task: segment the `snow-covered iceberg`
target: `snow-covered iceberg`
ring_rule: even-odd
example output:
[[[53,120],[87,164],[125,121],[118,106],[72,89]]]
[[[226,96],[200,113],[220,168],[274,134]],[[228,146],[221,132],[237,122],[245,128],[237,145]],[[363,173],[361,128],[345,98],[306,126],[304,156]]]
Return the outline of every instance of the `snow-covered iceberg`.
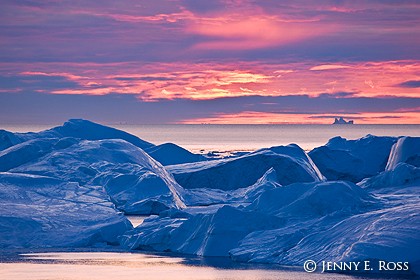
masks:
[[[358,183],[358,185],[364,188],[370,188],[380,190],[382,191],[387,188],[392,188],[396,190],[400,190],[406,187],[411,186],[417,187],[420,186],[420,167],[416,167],[412,165],[404,163],[399,163],[391,170],[386,170],[375,176],[365,179]]]
[[[377,175],[365,179],[357,184],[364,188],[371,188],[381,192],[389,192],[388,188],[394,189],[394,191],[403,192],[406,187],[416,187],[420,186],[420,137],[401,137],[392,147],[385,171],[382,172]]]
[[[60,141],[56,138],[42,138],[40,139],[35,139],[14,145],[0,152],[0,172],[4,172],[28,163],[32,163],[47,154],[54,150],[54,146]]]
[[[210,189],[233,190],[248,187],[256,182],[268,170],[272,168],[276,171],[277,181],[281,184],[285,185],[297,182],[317,182],[325,179],[313,162],[301,148],[296,145],[292,144],[287,146],[274,147],[267,149],[263,149],[239,157],[187,164],[167,166],[167,168],[174,176],[176,180],[183,188],[188,189],[206,188]]]
[[[0,247],[72,247],[122,244],[122,248],[167,251],[205,256],[225,256],[237,261],[271,263],[302,266],[304,260],[327,261],[349,261],[381,259],[387,261],[408,261],[413,272],[420,273],[420,237],[417,232],[420,227],[420,137],[379,137],[370,135],[356,140],[347,140],[340,137],[333,138],[324,146],[315,149],[308,154],[296,145],[273,147],[231,157],[213,159],[193,154],[173,144],[154,145],[124,132],[82,120],[71,120],[62,126],[37,133],[12,133],[0,130],[0,201],[4,207],[0,211]],[[123,214],[155,214],[133,230]]]
[[[22,140],[17,137],[14,133],[4,130],[0,129],[0,151],[1,151],[17,144],[22,142]]]
[[[407,163],[416,167],[420,167],[420,137],[401,137],[393,146],[386,166],[386,170],[391,170],[395,168],[399,163]]]
[[[70,138],[59,139],[55,138],[40,139],[27,141],[0,152],[0,162],[9,162],[1,166],[10,167],[2,171],[48,176],[70,182],[76,182],[88,186],[102,185],[118,208],[128,214],[155,214],[172,207],[180,208],[184,206],[178,194],[183,190],[164,168],[141,149],[123,140],[99,140],[93,141]]]
[[[74,182],[66,182],[50,177],[2,172],[0,176],[0,248],[39,247],[80,247],[114,245],[120,244],[117,237],[133,227],[120,211],[115,209],[114,205],[100,186],[86,187]]]
[[[240,240],[244,238],[247,234],[256,230],[267,229],[273,228],[277,225],[282,223],[282,219],[275,217],[261,214],[255,212],[245,211],[229,206],[224,206],[211,213],[200,213],[195,215],[191,215],[189,219],[181,218],[176,219],[166,218],[154,218],[146,220],[140,227],[122,237],[122,244],[131,249],[142,249],[177,252],[182,253],[206,256],[228,256],[229,251],[237,246]]]
[[[187,163],[208,160],[205,156],[193,153],[173,143],[167,143],[159,145],[152,144],[126,132],[117,129],[81,119],[71,119],[60,126],[56,127],[36,133],[32,132],[22,133],[14,133],[0,129],[0,151],[4,150],[10,147],[30,140],[49,139],[54,139],[73,138],[83,140],[98,140],[117,139],[124,140],[142,149],[152,157],[164,165],[169,165]]]
[[[146,220],[144,224],[135,229],[133,234],[124,239],[123,245],[133,248],[145,248],[154,249],[154,243],[158,246],[168,246],[163,250],[208,256],[229,256],[229,250],[237,247],[242,239],[252,232],[287,227],[298,222],[302,222],[302,228],[306,228],[325,216],[340,217],[362,212],[366,209],[374,209],[376,200],[365,191],[352,183],[340,182],[326,183],[298,183],[283,187],[276,187],[264,190],[253,203],[244,207],[224,206],[206,213],[193,214],[186,218],[175,219],[177,226],[163,227],[161,223],[165,223],[167,218]],[[161,232],[156,237],[152,234],[157,231]],[[163,238],[158,242],[156,238]],[[314,221],[308,223],[309,219]]]
[[[36,138],[61,138],[70,137],[85,140],[94,140],[117,139],[124,140],[142,149],[153,147],[154,145],[124,131],[82,119],[70,119],[61,126],[54,127],[54,128],[36,133],[16,133],[15,136],[24,141]]]
[[[366,260],[405,261],[409,262],[413,270],[419,272],[419,261],[420,239],[417,232],[420,222],[418,215],[419,205],[401,205],[388,208],[350,216],[343,220],[329,219],[312,220],[306,223],[300,223],[273,230],[253,232],[244,238],[236,248],[230,251],[231,257],[238,261],[272,263],[278,263],[301,266],[305,260],[311,259],[320,262],[324,260],[331,261],[362,261]]]
[[[385,169],[392,146],[398,139],[394,137],[383,137],[368,135],[362,138],[354,140],[350,140],[340,137],[335,137],[329,140],[326,145],[316,148],[309,152],[309,155],[324,176],[329,180],[347,180],[355,183],[365,178],[376,175]]]
[[[266,173],[251,186],[230,191],[226,191],[218,189],[201,188],[187,189],[183,191],[183,195],[184,201],[187,206],[206,206],[220,204],[220,205],[227,204],[240,204],[245,205],[254,201],[262,192],[282,186],[277,182],[277,175],[274,168],[270,168]]]
[[[145,150],[148,154],[163,165],[171,165],[189,163],[202,161],[209,160],[205,156],[193,153],[179,146],[172,143],[166,143],[145,149]]]
[[[420,225],[418,190],[409,196],[410,203],[405,204],[388,195],[375,195],[350,182],[335,181],[337,182],[297,183],[264,191],[254,202],[247,206],[226,205],[206,212],[202,211],[198,213],[191,212],[187,215],[157,217],[146,219],[144,223],[121,237],[121,244],[130,249],[138,249],[166,251],[207,256],[230,256],[234,261],[272,263],[302,266],[305,260],[311,259],[320,262],[324,260],[333,261],[359,261],[377,259],[389,261],[399,261],[404,260],[410,262],[412,270],[419,272],[420,250],[420,236],[416,233]]]

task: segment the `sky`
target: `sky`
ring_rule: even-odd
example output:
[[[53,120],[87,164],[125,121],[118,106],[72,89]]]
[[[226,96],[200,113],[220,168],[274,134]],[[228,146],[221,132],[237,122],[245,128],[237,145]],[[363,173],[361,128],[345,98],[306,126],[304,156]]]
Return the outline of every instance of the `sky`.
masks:
[[[336,116],[351,119],[360,124],[420,124],[420,1],[362,0],[283,0],[217,0],[211,1],[189,0],[103,0],[99,1],[63,0],[2,0],[0,4],[0,124],[40,124],[59,123],[71,118],[82,118],[108,123],[151,124],[196,123],[233,124],[329,124]]]

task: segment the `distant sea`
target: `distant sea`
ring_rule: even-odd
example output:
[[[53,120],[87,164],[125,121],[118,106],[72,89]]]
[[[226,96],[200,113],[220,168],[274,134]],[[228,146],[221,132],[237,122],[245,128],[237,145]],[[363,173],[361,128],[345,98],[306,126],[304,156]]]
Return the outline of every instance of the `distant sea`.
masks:
[[[118,125],[112,124],[111,126],[125,131],[155,144],[160,144],[168,142],[174,143],[196,153],[206,153],[212,151],[232,152],[235,151],[250,151],[262,148],[295,143],[307,151],[319,146],[324,145],[331,137],[340,136],[349,139],[356,139],[369,134],[380,136],[420,136],[420,125],[307,125],[213,125],[209,124],[191,125]],[[40,131],[57,125],[5,125],[1,124],[0,129],[5,129],[14,132]]]

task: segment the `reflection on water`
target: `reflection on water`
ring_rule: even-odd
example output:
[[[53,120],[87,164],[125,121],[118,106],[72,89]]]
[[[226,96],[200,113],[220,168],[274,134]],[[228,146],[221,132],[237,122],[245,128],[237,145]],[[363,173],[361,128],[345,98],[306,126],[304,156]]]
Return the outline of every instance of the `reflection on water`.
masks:
[[[115,125],[116,128],[123,130],[156,144],[168,142],[174,143],[194,152],[223,151],[253,151],[261,148],[265,148],[293,143],[297,144],[305,150],[310,150],[316,147],[323,145],[331,138],[337,136],[341,136],[348,139],[354,139],[362,137],[369,134],[380,136],[420,136],[420,125]]]
[[[223,151],[251,151],[256,149],[293,143],[297,144],[306,150],[310,150],[315,147],[323,145],[331,138],[335,136],[341,136],[345,138],[352,139],[358,138],[370,134],[381,136],[398,136],[402,135],[411,136],[420,136],[420,125],[359,125],[354,125],[111,125],[111,126],[125,131],[155,144],[161,144],[167,142],[172,142],[194,152]],[[14,125],[0,124],[0,129],[4,129],[15,132],[38,131],[51,128],[54,125]]]
[[[102,252],[49,252],[47,253],[36,253],[20,254],[19,258],[12,262],[0,263],[0,268],[2,279],[28,279],[41,280],[72,279],[77,280],[116,279],[120,280],[143,279],[222,279],[226,280],[233,279],[247,280],[256,279],[300,279],[304,280],[319,279],[331,280],[336,279],[340,280],[353,279],[368,279],[334,274],[312,274],[299,271],[295,268],[287,268],[279,269],[275,267],[265,267],[258,265],[234,265],[225,259],[227,265],[223,265],[223,258],[214,258],[214,266],[199,258],[186,258],[182,257],[140,253]]]

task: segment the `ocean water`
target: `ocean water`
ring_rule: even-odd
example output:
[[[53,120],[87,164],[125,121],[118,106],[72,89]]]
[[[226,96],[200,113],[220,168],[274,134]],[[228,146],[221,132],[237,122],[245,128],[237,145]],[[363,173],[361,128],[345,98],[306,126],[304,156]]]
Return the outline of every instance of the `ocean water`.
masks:
[[[273,265],[244,264],[234,263],[225,258],[208,258],[177,256],[158,254],[126,252],[88,252],[50,252],[26,253],[4,259],[0,256],[0,279],[28,280],[55,280],[59,279],[74,280],[88,280],[105,279],[109,280],[160,279],[174,279],[191,280],[195,279],[218,280],[256,280],[260,279],[273,280],[291,279],[298,280],[350,280],[357,279],[362,280],[370,278],[327,273],[305,273],[302,268],[292,267],[281,267]],[[383,280],[377,276],[376,280]],[[385,279],[399,279],[390,277]]]
[[[200,125],[111,125],[110,126],[123,130],[155,144],[159,144],[171,142],[181,146],[193,152],[206,153],[210,151],[250,151],[268,147],[293,143],[297,144],[306,150],[310,150],[316,147],[323,145],[331,138],[335,136],[341,136],[348,139],[355,139],[370,134],[381,136],[420,136],[420,125],[301,125],[210,125],[206,124]],[[52,127],[55,125],[0,125],[0,129],[4,129],[16,132],[38,131]]]

